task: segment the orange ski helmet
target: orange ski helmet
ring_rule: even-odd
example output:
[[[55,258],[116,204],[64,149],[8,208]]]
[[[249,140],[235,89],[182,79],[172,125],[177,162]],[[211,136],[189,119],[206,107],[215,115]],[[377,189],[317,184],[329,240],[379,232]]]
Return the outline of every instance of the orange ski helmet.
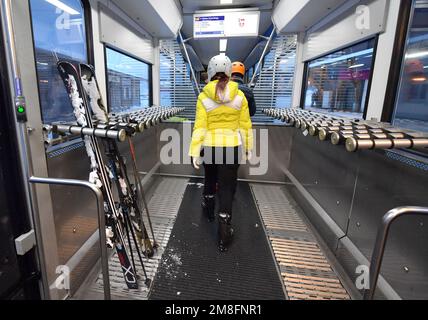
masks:
[[[237,62],[233,62],[232,67],[232,74],[237,73],[242,75],[243,77],[245,74],[245,67],[243,63],[238,61]]]

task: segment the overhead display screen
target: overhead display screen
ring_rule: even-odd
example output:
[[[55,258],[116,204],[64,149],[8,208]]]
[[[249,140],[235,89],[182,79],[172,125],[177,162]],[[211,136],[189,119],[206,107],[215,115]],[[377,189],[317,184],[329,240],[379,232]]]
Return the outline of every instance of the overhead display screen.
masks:
[[[194,14],[194,38],[208,38],[231,37],[245,37],[258,36],[259,32],[260,11],[220,11],[218,12],[211,12]]]

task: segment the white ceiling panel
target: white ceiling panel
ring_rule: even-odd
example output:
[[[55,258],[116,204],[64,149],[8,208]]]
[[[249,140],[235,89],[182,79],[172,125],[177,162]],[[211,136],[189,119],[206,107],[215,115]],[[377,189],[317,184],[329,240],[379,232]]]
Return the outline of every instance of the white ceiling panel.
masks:
[[[273,21],[280,32],[287,33],[296,33],[305,31],[314,25],[341,5],[348,1],[346,0],[298,0],[300,1],[292,0],[281,0],[276,6],[273,15]]]
[[[273,5],[276,1],[268,0],[234,0],[231,5],[220,5],[220,0],[180,0],[184,15],[182,31],[184,37],[191,37],[193,34],[193,15],[194,11],[219,9],[242,8],[258,8],[261,10],[259,31],[261,35],[268,30],[272,23],[271,18]],[[239,60],[244,61],[260,39],[256,37],[246,38],[228,38],[227,50],[226,53],[232,61]],[[203,64],[207,65],[211,57],[220,53],[219,48],[219,40],[215,38],[211,39],[206,39],[190,40],[189,42],[199,57]]]
[[[266,10],[272,9],[274,1],[270,0],[233,0],[232,4],[228,5],[220,5],[220,0],[179,0],[183,9],[183,13],[187,14],[188,13],[192,13],[199,10],[205,10],[227,8],[235,8],[252,7],[256,7],[262,9],[268,9]]]
[[[159,38],[171,38],[175,37],[182,23],[182,16],[175,0],[112,0],[112,2],[130,17],[134,21],[154,37]]]

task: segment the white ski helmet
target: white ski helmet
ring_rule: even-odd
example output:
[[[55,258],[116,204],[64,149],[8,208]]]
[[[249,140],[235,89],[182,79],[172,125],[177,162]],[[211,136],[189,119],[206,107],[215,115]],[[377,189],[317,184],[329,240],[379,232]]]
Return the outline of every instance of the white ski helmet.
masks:
[[[229,78],[231,76],[232,68],[232,63],[230,59],[226,56],[222,55],[218,55],[213,57],[210,61],[208,65],[208,80],[211,81],[211,79],[218,73],[224,72]]]

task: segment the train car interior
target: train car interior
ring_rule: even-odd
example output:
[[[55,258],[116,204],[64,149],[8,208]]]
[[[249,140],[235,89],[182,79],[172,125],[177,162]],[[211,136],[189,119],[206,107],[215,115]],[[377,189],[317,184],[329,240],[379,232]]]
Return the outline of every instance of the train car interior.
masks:
[[[428,0],[21,0],[0,0],[0,124],[0,300],[424,300],[428,299],[428,28]],[[208,162],[226,159],[234,149],[231,163]]]

